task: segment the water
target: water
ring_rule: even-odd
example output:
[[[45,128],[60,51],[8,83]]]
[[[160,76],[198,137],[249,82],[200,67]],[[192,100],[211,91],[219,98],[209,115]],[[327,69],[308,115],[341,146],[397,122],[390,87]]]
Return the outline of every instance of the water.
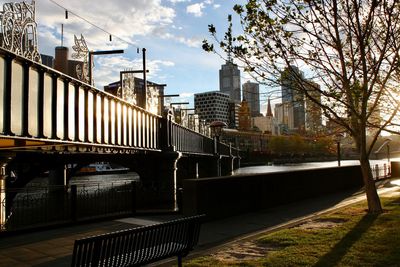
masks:
[[[91,175],[80,176],[72,177],[69,183],[71,185],[84,185],[87,187],[91,187],[100,185],[104,184],[116,186],[120,185],[127,184],[133,181],[139,181],[140,178],[138,174],[134,172],[127,172],[129,173],[113,174]]]
[[[104,188],[118,186],[131,183],[133,181],[139,181],[140,177],[136,172],[127,172],[129,173],[113,174],[91,175],[79,176],[71,177],[71,178],[68,184],[71,185],[84,186],[87,188],[95,188],[100,186]],[[49,185],[48,181],[48,177],[37,177],[29,182],[26,187],[30,188],[40,188],[46,187]]]
[[[319,168],[334,167],[338,166],[338,161],[328,161],[326,162],[316,162],[298,163],[294,164],[272,165],[268,165],[256,166],[246,167],[240,168],[234,172],[234,175],[245,174],[269,173],[273,172],[288,171],[307,169],[314,169]],[[359,165],[359,160],[341,160],[341,166],[350,166]],[[377,163],[379,166],[383,166],[383,164],[387,164],[389,162],[386,160],[370,160],[371,167],[375,166]],[[400,160],[398,157],[397,160]],[[392,159],[395,160],[397,159]]]
[[[139,175],[135,172],[127,172],[129,173],[115,174],[89,175],[72,177],[69,183],[71,185],[85,185],[85,187],[90,187],[107,186],[105,187],[117,186],[129,183],[133,181],[139,181],[140,179]],[[331,167],[337,167],[337,161],[328,161],[326,162],[313,162],[278,165],[268,165],[245,167],[239,169],[234,172],[234,175],[247,174],[267,173],[285,171],[289,171],[307,169],[311,169]],[[38,177],[29,183],[30,186],[37,186],[44,187],[48,186],[48,177]],[[359,165],[359,160],[341,160],[341,166],[346,166]],[[376,165],[382,166],[388,163],[387,160],[370,160],[371,166],[372,167]],[[400,158],[394,158],[393,161],[400,160]]]

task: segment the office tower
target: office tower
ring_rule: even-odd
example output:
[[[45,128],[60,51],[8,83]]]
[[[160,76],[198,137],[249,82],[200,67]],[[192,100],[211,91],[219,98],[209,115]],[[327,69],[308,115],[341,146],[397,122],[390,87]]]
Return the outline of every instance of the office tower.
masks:
[[[288,107],[288,113],[289,111],[288,118],[292,117],[294,119],[292,121],[288,121],[288,127],[290,131],[297,131],[297,132],[305,130],[305,107],[304,94],[302,91],[302,86],[304,86],[304,76],[302,72],[295,66],[291,66],[290,68],[287,68],[282,72],[281,77],[282,103],[292,107]]]
[[[305,110],[306,120],[306,129],[307,131],[312,133],[316,133],[322,130],[322,112],[321,107],[317,104],[321,102],[321,98],[320,85],[316,83],[311,81],[307,81],[307,91],[309,95],[313,100],[309,99],[311,98],[306,98],[306,106]]]
[[[240,103],[241,99],[241,95],[240,70],[239,70],[237,65],[235,64],[230,60],[229,60],[225,62],[227,63],[223,65],[222,65],[220,70],[219,71],[220,92],[228,94],[230,97],[230,101],[238,103]]]
[[[254,117],[260,116],[260,101],[259,88],[259,84],[248,81],[249,82],[244,83],[242,87],[243,87],[243,99],[245,99],[249,105],[251,116]]]

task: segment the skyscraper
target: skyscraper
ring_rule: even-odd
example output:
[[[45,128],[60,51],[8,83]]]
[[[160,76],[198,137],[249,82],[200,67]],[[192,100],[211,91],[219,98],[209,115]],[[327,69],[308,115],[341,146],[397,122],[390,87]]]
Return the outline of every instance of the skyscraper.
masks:
[[[237,65],[235,64],[230,60],[229,60],[225,62],[227,63],[223,65],[222,65],[220,70],[219,71],[220,91],[229,95],[230,97],[230,101],[238,103],[240,103],[241,99],[241,91],[240,74],[240,70],[239,70]]]
[[[312,100],[308,98],[306,100],[306,107],[305,111],[306,117],[306,130],[309,132],[316,133],[320,131],[322,127],[322,112],[321,107],[316,103],[321,103],[321,98],[320,85],[316,83],[311,81],[307,81],[307,91],[309,95],[314,99]]]
[[[250,109],[251,116],[254,117],[260,116],[260,101],[259,88],[259,84],[248,81],[249,82],[244,83],[242,87],[243,87],[243,99],[246,100]]]
[[[281,77],[282,103],[290,105],[289,112],[293,113],[288,115],[294,119],[288,124],[289,130],[296,131],[300,131],[305,130],[305,106],[304,95],[301,89],[302,84],[304,81],[304,76],[302,72],[298,68],[294,66],[290,66],[290,68],[287,68],[282,72]]]

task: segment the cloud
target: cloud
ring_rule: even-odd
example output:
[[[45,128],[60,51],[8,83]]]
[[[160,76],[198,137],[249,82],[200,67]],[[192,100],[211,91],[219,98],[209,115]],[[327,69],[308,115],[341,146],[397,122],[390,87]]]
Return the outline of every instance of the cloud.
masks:
[[[94,79],[96,87],[101,88],[105,85],[119,80],[119,71],[130,69],[135,70],[140,70],[143,68],[141,59],[130,59],[126,57],[122,56],[105,56],[103,57],[99,57],[95,62],[95,66],[93,70],[94,75]],[[175,63],[170,61],[156,60],[146,60],[146,67],[149,71],[147,76],[149,80],[157,78],[152,82],[159,82],[160,77],[158,73],[162,73],[164,68],[174,67]],[[142,77],[139,73],[137,77]]]
[[[203,3],[197,3],[195,4],[194,4],[187,6],[186,11],[187,13],[192,14],[196,17],[201,17],[203,14],[203,9],[205,8],[205,4]]]
[[[104,0],[98,0],[94,5],[92,1],[70,0],[56,0],[64,9],[48,1],[36,1],[36,18],[39,26],[44,24],[47,31],[45,35],[52,33],[55,38],[59,39],[59,35],[61,24],[64,24],[64,33],[66,44],[73,44],[73,34],[78,36],[82,33],[91,49],[103,49],[112,46],[128,45],[123,41],[119,40],[117,36],[131,44],[135,45],[139,37],[151,35],[161,27],[166,27],[173,24],[176,14],[174,9],[163,4],[161,0],[116,0],[112,1]],[[109,40],[109,33],[114,35],[112,43]],[[68,15],[68,19],[65,18],[65,9],[69,11]],[[102,31],[99,27],[103,29],[107,32]]]
[[[199,37],[187,37],[180,35],[175,35],[165,31],[159,30],[161,31],[157,33],[157,36],[163,39],[168,40],[172,40],[178,43],[184,44],[185,45],[189,47],[200,48],[202,43],[203,37],[197,36]]]
[[[170,2],[174,4],[178,3],[189,2],[192,0],[167,0]]]
[[[219,4],[214,4],[213,7],[215,9],[217,9],[221,7],[221,5]]]

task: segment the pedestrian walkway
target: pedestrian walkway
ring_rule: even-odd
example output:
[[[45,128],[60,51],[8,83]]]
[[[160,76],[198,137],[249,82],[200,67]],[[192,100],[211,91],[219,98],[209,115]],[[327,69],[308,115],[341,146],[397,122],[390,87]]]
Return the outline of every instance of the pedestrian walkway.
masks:
[[[0,238],[0,266],[10,266],[14,267],[25,266],[70,266],[74,240],[88,236],[167,221],[178,217],[178,215],[159,215],[155,216],[140,216],[133,218],[125,218],[111,221],[80,225],[26,234]],[[339,194],[328,195],[257,212],[204,223],[202,227],[198,248],[189,255],[195,256],[202,254],[206,254],[224,244],[253,236],[267,231],[271,231],[297,224],[321,214],[365,199],[365,194],[361,192],[344,192]],[[379,194],[382,195],[400,191],[400,180],[392,179],[381,182]],[[167,266],[177,262],[174,258],[157,264]]]

